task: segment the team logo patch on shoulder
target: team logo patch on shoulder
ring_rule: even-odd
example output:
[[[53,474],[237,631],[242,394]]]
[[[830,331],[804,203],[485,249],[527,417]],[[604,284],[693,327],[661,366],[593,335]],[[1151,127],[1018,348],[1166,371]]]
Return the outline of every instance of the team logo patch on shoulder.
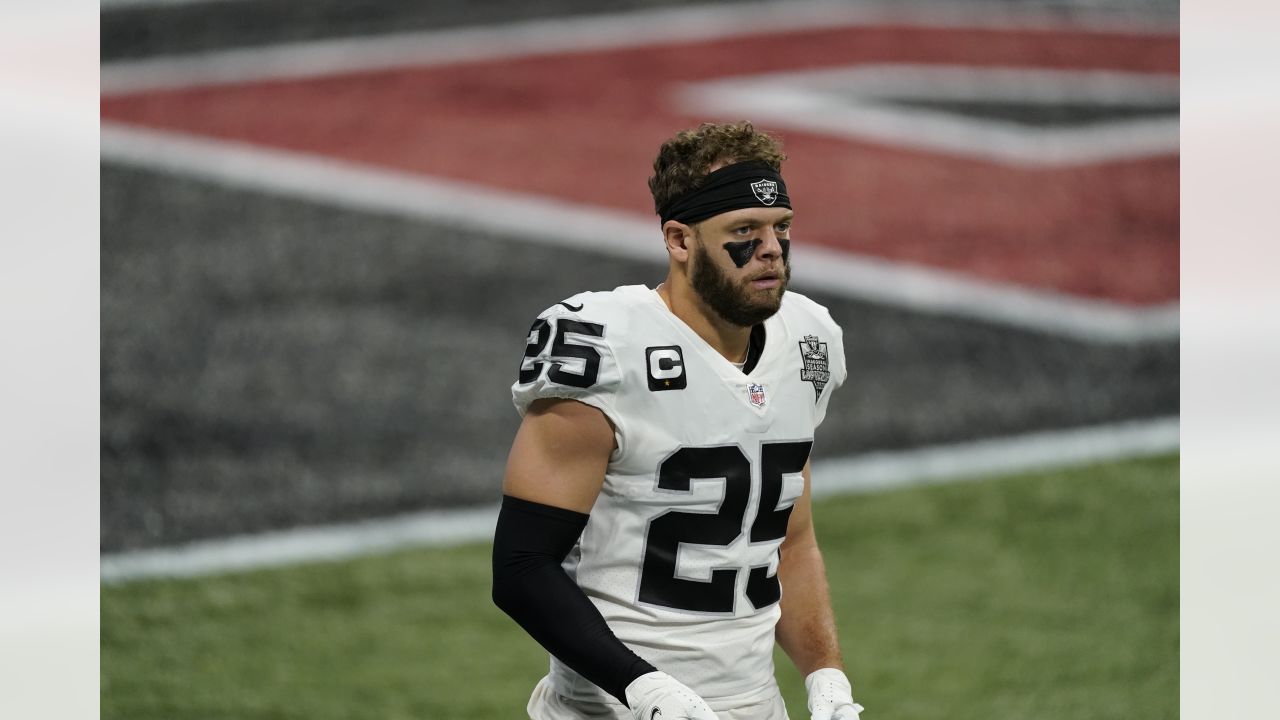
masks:
[[[681,347],[674,346],[658,346],[646,348],[646,361],[648,380],[649,391],[679,390],[686,388],[687,382]]]
[[[748,394],[748,398],[751,404],[756,407],[764,407],[766,403],[766,396],[764,386],[759,384],[751,383],[747,386]]]
[[[813,383],[815,394],[815,403],[817,402],[830,377],[827,343],[821,342],[816,335],[806,335],[799,344],[802,360],[801,381]]]
[[[777,199],[777,182],[770,180],[762,180],[749,184],[756,197],[765,205],[773,205]]]

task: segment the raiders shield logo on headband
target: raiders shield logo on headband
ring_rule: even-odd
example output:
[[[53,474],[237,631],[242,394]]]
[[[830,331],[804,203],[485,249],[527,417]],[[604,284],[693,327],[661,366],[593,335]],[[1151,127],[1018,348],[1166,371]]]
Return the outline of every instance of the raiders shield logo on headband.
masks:
[[[765,205],[773,205],[777,199],[777,182],[770,180],[761,180],[750,184],[751,189],[757,198]]]

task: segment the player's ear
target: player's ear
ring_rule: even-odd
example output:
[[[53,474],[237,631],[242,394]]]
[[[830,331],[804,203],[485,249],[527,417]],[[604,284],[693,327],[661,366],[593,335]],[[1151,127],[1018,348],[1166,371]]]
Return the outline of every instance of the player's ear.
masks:
[[[664,235],[664,240],[669,253],[676,261],[687,262],[689,253],[689,243],[693,235],[693,229],[689,226],[673,220],[669,220],[663,224],[662,228]]]

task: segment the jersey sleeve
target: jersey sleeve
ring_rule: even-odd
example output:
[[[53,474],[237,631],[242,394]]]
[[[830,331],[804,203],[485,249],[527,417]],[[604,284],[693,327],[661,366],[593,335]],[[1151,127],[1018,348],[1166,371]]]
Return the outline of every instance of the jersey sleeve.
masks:
[[[815,304],[820,319],[823,326],[828,328],[829,335],[832,339],[828,344],[830,378],[819,399],[815,420],[815,427],[821,424],[825,417],[830,399],[836,390],[843,385],[847,377],[847,372],[842,330],[830,315],[826,308]]]
[[[544,398],[559,398],[576,400],[600,409],[618,428],[620,419],[616,411],[616,398],[622,378],[613,347],[609,339],[606,318],[583,309],[582,296],[576,296],[565,302],[578,305],[576,311],[566,307],[564,303],[557,303],[540,314],[530,327],[516,382],[512,386],[512,401],[523,418],[533,401]]]

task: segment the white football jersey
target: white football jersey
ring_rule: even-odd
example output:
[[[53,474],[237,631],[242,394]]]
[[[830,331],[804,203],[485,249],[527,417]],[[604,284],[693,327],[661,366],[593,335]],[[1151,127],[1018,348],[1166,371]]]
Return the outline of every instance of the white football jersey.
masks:
[[[701,694],[712,706],[747,702],[775,691],[773,662],[774,628],[779,616],[778,553],[792,505],[803,491],[802,470],[831,395],[846,377],[841,331],[824,308],[798,293],[786,292],[779,312],[765,321],[765,345],[754,368],[745,375],[670,311],[655,290],[639,285],[579,294],[544,311],[533,324],[512,399],[522,415],[536,398],[572,398],[601,409],[614,424],[617,447],[610,458],[602,489],[579,541],[564,566],[600,611],[615,634],[638,655]],[[550,676],[557,693],[580,701],[611,702],[612,698],[553,657]]]

